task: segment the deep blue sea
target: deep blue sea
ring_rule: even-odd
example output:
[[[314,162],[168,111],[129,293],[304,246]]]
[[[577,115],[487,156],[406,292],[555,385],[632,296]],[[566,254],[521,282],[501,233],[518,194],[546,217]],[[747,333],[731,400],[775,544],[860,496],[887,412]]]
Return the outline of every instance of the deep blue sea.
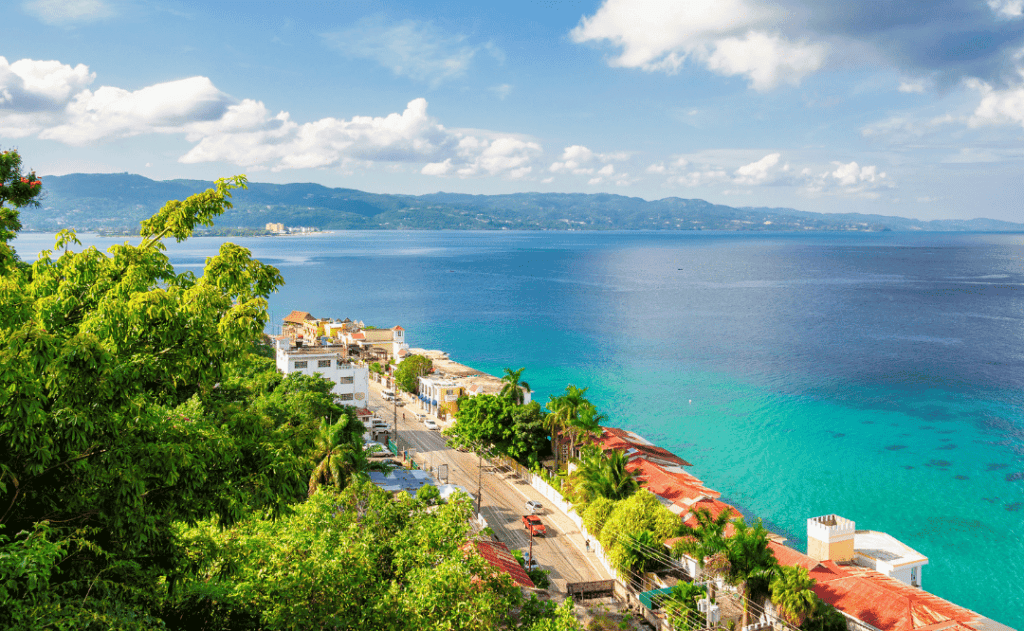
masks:
[[[805,551],[806,518],[834,512],[856,521],[858,528],[886,531],[930,558],[922,574],[924,588],[1010,626],[1024,629],[1024,326],[1024,235],[911,233],[793,234],[566,232],[383,232],[359,231],[299,237],[232,239],[281,270],[288,284],[270,300],[275,325],[292,309],[383,326],[403,325],[412,346],[445,349],[456,360],[499,375],[502,367],[526,368],[524,376],[542,402],[571,383],[584,388],[613,425],[634,430],[694,463],[692,472],[742,510],[790,538],[790,545]],[[170,247],[171,258],[179,269],[199,268],[224,239],[205,238]],[[53,242],[47,235],[24,235],[15,244],[24,259]],[[120,240],[89,237],[86,243],[107,244]]]

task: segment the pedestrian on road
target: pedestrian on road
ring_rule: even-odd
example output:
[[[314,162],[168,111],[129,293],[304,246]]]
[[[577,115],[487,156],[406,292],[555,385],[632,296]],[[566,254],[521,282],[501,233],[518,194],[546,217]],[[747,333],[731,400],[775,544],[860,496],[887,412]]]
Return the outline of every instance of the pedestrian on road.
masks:
[[[589,554],[590,550],[590,541],[588,538],[585,543],[586,549],[586,550]]]

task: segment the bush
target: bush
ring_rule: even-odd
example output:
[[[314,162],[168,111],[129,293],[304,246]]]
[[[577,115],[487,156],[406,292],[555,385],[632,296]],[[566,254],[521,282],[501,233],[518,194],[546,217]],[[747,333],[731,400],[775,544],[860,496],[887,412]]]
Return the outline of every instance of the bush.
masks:
[[[601,531],[609,518],[615,507],[617,501],[602,497],[599,498],[587,505],[580,516],[585,527],[591,535],[600,538]]]
[[[663,506],[655,496],[648,491],[642,490],[629,497],[616,503],[601,532],[599,539],[613,567],[624,573],[629,571],[633,556],[623,542],[642,536],[642,532],[649,531],[654,539],[660,542],[679,533],[681,526],[679,518]]]

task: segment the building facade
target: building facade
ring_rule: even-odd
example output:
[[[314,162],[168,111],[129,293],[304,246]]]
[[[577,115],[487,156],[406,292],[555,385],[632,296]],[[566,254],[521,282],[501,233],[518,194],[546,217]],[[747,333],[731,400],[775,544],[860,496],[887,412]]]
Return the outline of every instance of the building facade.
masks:
[[[364,408],[367,404],[369,388],[369,374],[367,368],[348,361],[347,347],[340,345],[314,345],[310,346],[293,344],[289,336],[282,335],[275,338],[276,356],[276,364],[278,371],[286,375],[298,372],[307,375],[320,375],[334,383],[332,390],[338,403]]]

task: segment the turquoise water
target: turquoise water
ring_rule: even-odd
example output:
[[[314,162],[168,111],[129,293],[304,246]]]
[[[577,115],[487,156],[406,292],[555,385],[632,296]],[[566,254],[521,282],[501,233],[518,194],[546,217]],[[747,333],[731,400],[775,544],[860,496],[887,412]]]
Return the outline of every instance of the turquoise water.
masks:
[[[952,234],[792,234],[345,232],[297,238],[236,239],[263,260],[279,266],[288,284],[270,301],[275,323],[294,308],[322,317],[350,317],[381,326],[403,325],[412,346],[445,349],[457,360],[493,373],[520,366],[542,402],[571,383],[585,388],[613,425],[630,428],[695,464],[691,471],[750,516],[759,516],[803,551],[806,518],[833,512],[855,520],[859,528],[886,531],[930,558],[922,576],[926,589],[1013,627],[1024,628],[1024,334],[1024,237],[1017,235]],[[170,248],[173,261],[182,269],[199,267],[222,239],[198,239]],[[25,258],[49,243],[39,235],[26,235],[15,245]]]

